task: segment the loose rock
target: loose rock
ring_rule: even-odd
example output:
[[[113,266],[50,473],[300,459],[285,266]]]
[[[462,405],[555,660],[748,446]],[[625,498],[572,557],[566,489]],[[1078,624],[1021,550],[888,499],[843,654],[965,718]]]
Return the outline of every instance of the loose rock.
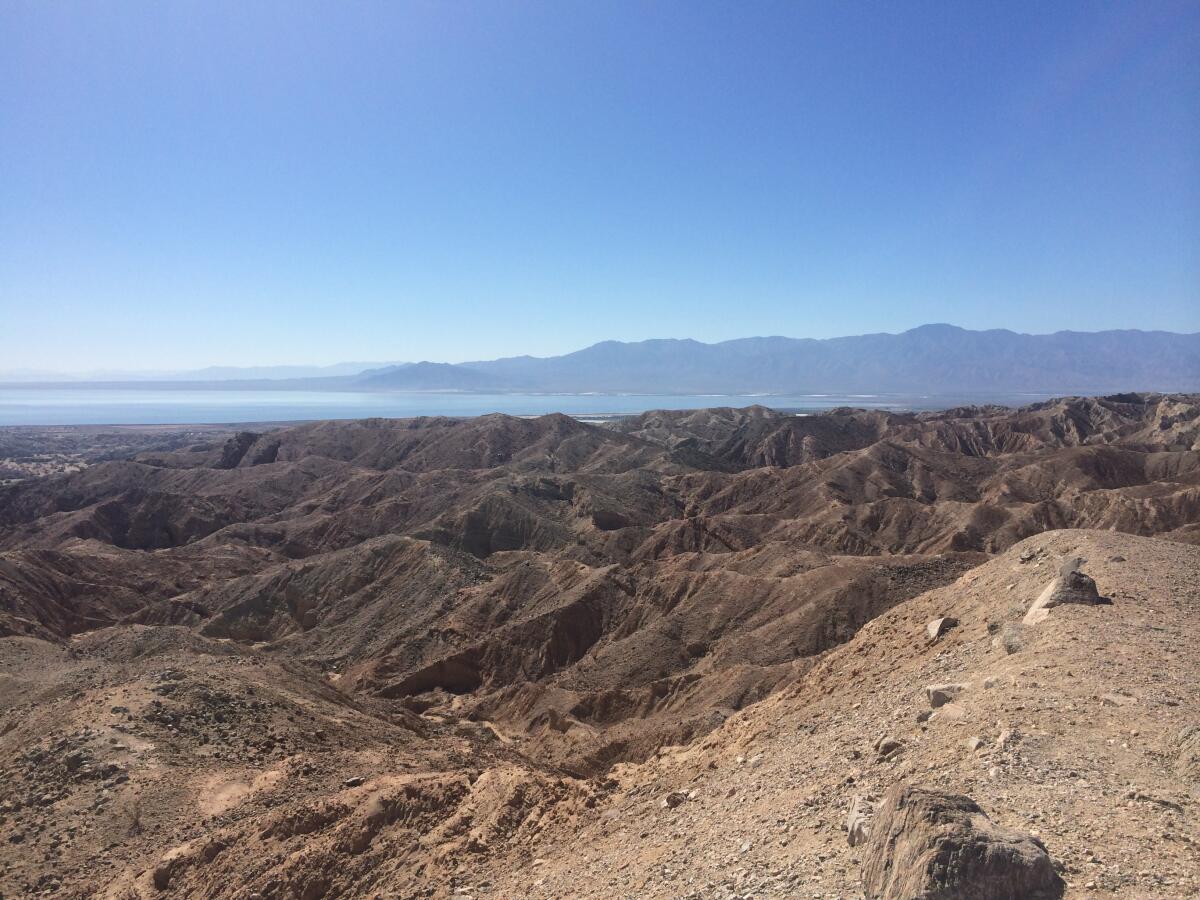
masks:
[[[898,755],[904,748],[903,742],[893,737],[884,736],[875,742],[875,749],[877,756],[877,761],[884,761]]]
[[[679,791],[671,791],[663,797],[661,804],[663,808],[676,808],[688,799],[684,793]]]
[[[931,643],[936,641],[953,628],[959,624],[956,618],[945,616],[930,621],[926,626],[926,633],[927,641]]]
[[[930,704],[935,709],[943,706],[955,699],[964,691],[970,687],[970,683],[948,683],[950,684],[932,685],[926,688]]]

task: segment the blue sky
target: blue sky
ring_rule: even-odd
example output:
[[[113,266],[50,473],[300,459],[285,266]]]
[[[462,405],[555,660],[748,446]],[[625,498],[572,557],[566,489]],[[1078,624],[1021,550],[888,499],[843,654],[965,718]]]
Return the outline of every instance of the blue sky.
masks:
[[[328,363],[343,359],[466,359],[565,352],[606,338],[691,337],[708,341],[763,334],[817,337],[903,329],[930,321],[1031,331],[1128,327],[1200,331],[1200,3],[487,2],[347,3],[53,3],[18,0],[0,5],[0,368],[170,368],[213,364]]]

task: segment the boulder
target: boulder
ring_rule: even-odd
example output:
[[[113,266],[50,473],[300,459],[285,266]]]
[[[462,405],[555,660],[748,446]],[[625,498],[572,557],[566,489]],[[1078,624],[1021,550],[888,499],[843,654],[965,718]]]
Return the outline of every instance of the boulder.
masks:
[[[1083,560],[1076,557],[1067,559],[1061,566],[1059,576],[1050,583],[1029,609],[1023,621],[1027,624],[1035,624],[1045,620],[1052,608],[1067,604],[1098,605],[1112,602],[1099,594],[1095,581],[1080,570]]]
[[[935,709],[943,706],[955,699],[964,691],[970,687],[970,683],[948,683],[950,684],[932,685],[927,687],[927,692],[930,704]]]
[[[903,751],[904,746],[903,742],[896,738],[888,736],[883,736],[875,744],[874,748],[876,752],[877,761],[884,761],[896,756]]]
[[[971,798],[912,785],[894,784],[876,808],[864,854],[862,880],[865,896],[882,900],[1006,900],[1061,897],[1065,886],[1043,844],[1031,835],[995,824]]]
[[[1065,560],[1061,567],[1058,580],[1059,584],[1052,593],[1048,607],[1071,603],[1079,603],[1087,605],[1093,605],[1104,602],[1098,591],[1095,581],[1081,570],[1083,560],[1076,558]]]
[[[926,628],[926,633],[927,641],[931,643],[936,641],[947,632],[959,624],[957,619],[949,616],[945,616],[934,619],[927,623]]]
[[[992,638],[991,645],[993,649],[1002,649],[1010,655],[1019,651],[1024,647],[1023,623],[1007,622],[1001,626],[998,633]]]
[[[661,803],[661,807],[672,809],[677,807],[687,800],[687,795],[679,791],[671,791],[662,798]]]

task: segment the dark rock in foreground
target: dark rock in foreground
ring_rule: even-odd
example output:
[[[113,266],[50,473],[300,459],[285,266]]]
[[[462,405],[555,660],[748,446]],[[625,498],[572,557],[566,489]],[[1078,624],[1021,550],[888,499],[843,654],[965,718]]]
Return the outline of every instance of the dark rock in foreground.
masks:
[[[1015,900],[1019,898],[1060,898],[1065,886],[1043,844],[1036,837],[994,824],[972,798],[899,783],[887,792],[872,822],[862,870],[863,889],[867,897],[883,900]]]

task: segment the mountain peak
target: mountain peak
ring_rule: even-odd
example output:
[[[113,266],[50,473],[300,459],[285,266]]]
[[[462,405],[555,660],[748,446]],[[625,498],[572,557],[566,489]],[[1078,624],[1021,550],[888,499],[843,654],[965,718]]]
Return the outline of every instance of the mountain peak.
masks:
[[[908,330],[903,334],[959,334],[966,333],[967,329],[948,323],[927,323]]]

